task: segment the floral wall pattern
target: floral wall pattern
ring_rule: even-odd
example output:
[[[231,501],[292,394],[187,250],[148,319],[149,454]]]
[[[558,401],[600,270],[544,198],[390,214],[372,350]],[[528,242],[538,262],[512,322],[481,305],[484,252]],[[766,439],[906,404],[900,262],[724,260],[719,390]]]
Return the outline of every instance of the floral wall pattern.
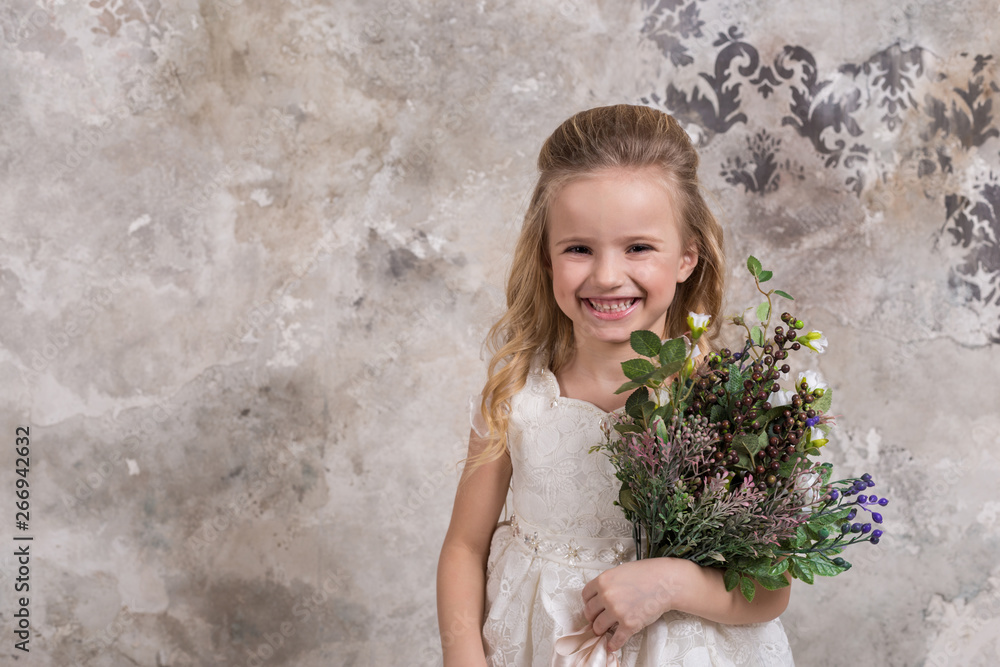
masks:
[[[763,196],[777,190],[782,178],[804,180],[802,166],[780,158],[782,141],[808,141],[816,157],[843,180],[844,188],[859,197],[888,184],[890,171],[915,171],[921,181],[934,183],[923,193],[929,204],[941,210],[941,231],[937,241],[953,247],[952,289],[983,319],[989,343],[1000,342],[1000,228],[996,208],[998,181],[993,169],[999,147],[1000,127],[993,103],[999,88],[994,54],[961,52],[946,59],[916,44],[905,49],[898,41],[884,46],[863,62],[844,62],[831,71],[821,71],[808,47],[786,43],[772,58],[765,58],[736,24],[713,36],[705,28],[702,11],[712,5],[703,1],[645,0],[646,17],[641,31],[676,68],[697,68],[699,80],[690,88],[668,85],[641,98],[696,126],[706,143],[739,127],[748,132],[745,149],[726,159],[720,170],[727,182]],[[780,128],[751,121],[743,108],[755,96],[781,112]],[[905,134],[916,141],[900,143]]]

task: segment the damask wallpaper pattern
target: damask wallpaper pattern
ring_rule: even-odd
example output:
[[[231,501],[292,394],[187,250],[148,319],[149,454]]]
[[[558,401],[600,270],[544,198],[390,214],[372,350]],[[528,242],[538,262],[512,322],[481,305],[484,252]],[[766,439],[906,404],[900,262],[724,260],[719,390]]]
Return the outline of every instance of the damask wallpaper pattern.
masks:
[[[888,196],[904,194],[890,191],[898,174],[917,175],[912,188],[941,213],[941,229],[934,242],[951,246],[951,287],[956,297],[978,313],[987,341],[1000,343],[1000,207],[1000,177],[995,173],[997,141],[1000,131],[993,104],[999,89],[994,54],[962,51],[944,56],[918,44],[903,46],[899,40],[883,45],[863,62],[845,62],[822,72],[808,46],[787,43],[766,59],[737,24],[710,36],[700,13],[713,9],[705,0],[643,2],[647,14],[641,31],[676,68],[696,68],[699,81],[689,88],[670,84],[641,98],[696,126],[705,144],[738,128],[746,145],[726,142],[733,154],[719,168],[726,182],[762,196],[775,192],[783,181],[807,180],[801,163],[781,155],[803,152],[792,142],[807,141],[814,155],[843,182],[843,190],[861,198],[883,191]],[[772,111],[765,122],[751,120],[744,109],[765,105]],[[816,185],[804,182],[794,186],[807,189]],[[780,113],[780,126],[772,121]]]

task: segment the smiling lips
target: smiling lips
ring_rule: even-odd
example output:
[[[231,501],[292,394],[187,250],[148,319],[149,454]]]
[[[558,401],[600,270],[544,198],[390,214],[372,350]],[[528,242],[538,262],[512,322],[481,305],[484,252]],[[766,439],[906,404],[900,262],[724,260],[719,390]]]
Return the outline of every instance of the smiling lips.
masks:
[[[628,298],[605,299],[589,298],[581,299],[589,306],[589,310],[598,318],[604,320],[615,320],[623,318],[629,314],[640,300],[637,296]]]

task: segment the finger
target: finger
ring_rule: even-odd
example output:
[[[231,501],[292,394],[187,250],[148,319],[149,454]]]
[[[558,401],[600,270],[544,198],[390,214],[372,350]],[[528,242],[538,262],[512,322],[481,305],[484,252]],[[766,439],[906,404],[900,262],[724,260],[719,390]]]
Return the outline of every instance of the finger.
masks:
[[[598,615],[604,611],[605,607],[598,596],[593,596],[584,606],[584,610],[585,616],[588,622],[591,623],[598,617]]]
[[[604,609],[592,622],[593,633],[599,637],[609,631],[618,622],[611,613]]]
[[[620,626],[614,630],[614,634],[610,636],[607,644],[608,652],[613,653],[621,649],[632,635],[635,632],[630,632],[626,629]]]
[[[597,588],[596,579],[597,578],[593,579],[585,585],[582,591],[582,595],[584,602],[586,602],[597,594]]]

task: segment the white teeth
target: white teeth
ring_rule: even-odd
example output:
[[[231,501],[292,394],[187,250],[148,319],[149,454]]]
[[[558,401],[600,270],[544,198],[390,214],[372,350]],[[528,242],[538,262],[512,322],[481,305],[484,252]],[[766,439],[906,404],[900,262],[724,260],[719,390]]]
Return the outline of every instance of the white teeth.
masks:
[[[634,303],[636,298],[629,299],[611,302],[610,301],[596,302],[594,300],[588,299],[588,303],[596,310],[607,313],[625,311]]]

